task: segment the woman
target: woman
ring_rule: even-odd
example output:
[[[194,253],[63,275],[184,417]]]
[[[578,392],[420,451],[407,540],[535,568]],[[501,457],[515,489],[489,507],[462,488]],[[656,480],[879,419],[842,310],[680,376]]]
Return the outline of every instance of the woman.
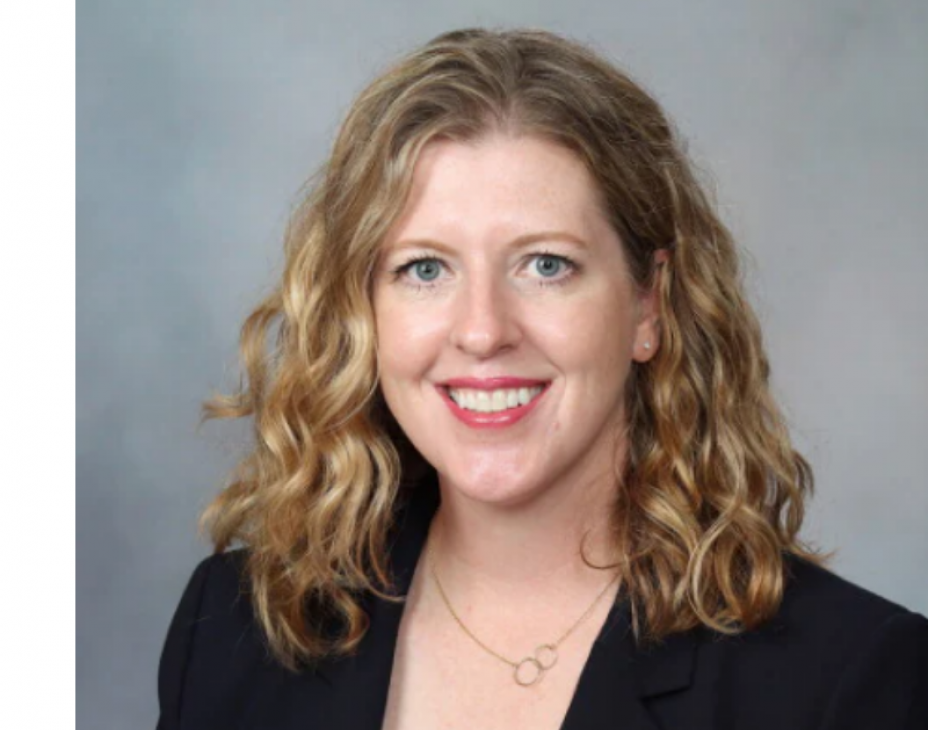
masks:
[[[736,252],[660,108],[638,85],[589,50],[547,33],[471,31],[442,35],[374,81],[354,103],[324,170],[288,232],[286,270],[278,288],[246,321],[241,341],[247,380],[238,394],[208,404],[209,417],[254,417],[255,447],[205,515],[217,549],[194,573],[168,634],[159,677],[162,728],[752,728],[928,728],[928,621],[828,574],[798,538],[812,472],[793,447],[768,387],[769,370],[756,320],[739,287]],[[276,345],[268,354],[263,346],[276,326]]]

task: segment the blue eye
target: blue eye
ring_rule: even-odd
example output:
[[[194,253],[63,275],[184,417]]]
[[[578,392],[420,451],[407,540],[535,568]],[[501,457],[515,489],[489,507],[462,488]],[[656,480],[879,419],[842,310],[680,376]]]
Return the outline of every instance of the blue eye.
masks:
[[[543,254],[538,256],[535,260],[536,271],[542,276],[546,278],[550,278],[558,275],[562,270],[566,263],[565,259],[558,256],[547,254]]]
[[[417,277],[423,281],[433,281],[440,275],[440,267],[438,263],[435,259],[422,259],[411,263],[411,268],[415,270]]]
[[[410,260],[394,269],[392,272],[395,280],[407,279],[407,283],[419,285],[426,284],[431,284],[437,280],[441,273],[442,264],[439,260],[433,257],[421,257]]]

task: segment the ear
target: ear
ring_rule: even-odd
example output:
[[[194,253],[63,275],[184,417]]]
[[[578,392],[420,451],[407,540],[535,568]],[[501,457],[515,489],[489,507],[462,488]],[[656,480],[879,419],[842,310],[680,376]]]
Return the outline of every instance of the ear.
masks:
[[[660,343],[659,310],[659,294],[661,282],[670,255],[668,249],[658,249],[653,256],[654,273],[650,287],[638,296],[638,322],[636,330],[632,356],[633,360],[642,363],[650,361],[654,356],[659,348]]]

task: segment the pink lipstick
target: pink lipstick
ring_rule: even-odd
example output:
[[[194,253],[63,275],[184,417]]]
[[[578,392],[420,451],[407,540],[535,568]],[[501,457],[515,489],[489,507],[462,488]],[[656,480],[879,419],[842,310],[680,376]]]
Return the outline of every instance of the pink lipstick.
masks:
[[[548,381],[508,377],[484,378],[456,378],[445,381],[436,387],[440,395],[455,417],[468,426],[474,428],[498,428],[510,426],[521,420],[531,412],[547,391]],[[474,390],[486,390],[528,388],[534,388],[542,386],[542,391],[526,404],[496,412],[477,412],[465,409],[456,403],[450,396],[449,388],[462,388]]]

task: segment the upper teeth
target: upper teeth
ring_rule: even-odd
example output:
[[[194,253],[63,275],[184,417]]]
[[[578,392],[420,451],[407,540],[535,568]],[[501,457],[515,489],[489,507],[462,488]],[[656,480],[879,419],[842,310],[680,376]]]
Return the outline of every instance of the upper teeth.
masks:
[[[474,390],[449,388],[450,397],[461,407],[465,409],[480,412],[495,412],[527,404],[543,390],[542,386],[528,388],[485,390]]]

